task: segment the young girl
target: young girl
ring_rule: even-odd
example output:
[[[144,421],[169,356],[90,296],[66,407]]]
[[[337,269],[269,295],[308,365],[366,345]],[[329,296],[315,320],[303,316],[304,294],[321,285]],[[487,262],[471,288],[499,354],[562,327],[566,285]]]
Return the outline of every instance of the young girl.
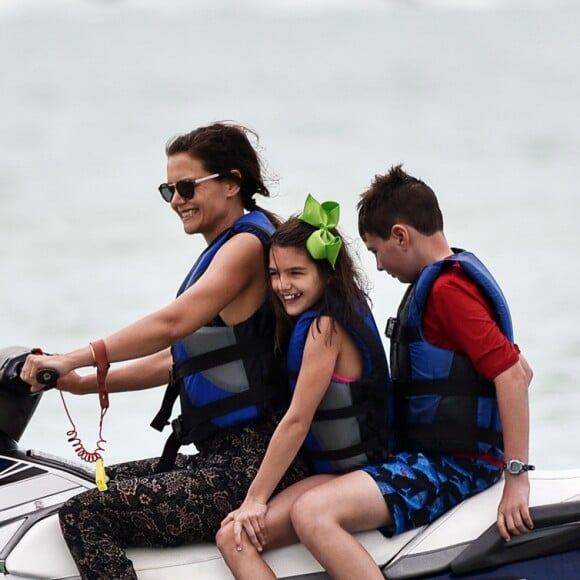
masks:
[[[285,222],[271,238],[269,254],[269,270],[277,320],[277,345],[287,349],[287,368],[292,398],[290,406],[273,435],[257,475],[253,481],[241,506],[226,517],[217,536],[217,543],[229,567],[237,578],[276,578],[259,553],[263,550],[297,541],[290,518],[291,505],[301,493],[343,472],[355,469],[385,457],[389,447],[389,374],[383,347],[355,266],[336,229],[340,208],[334,201],[320,204],[309,195],[302,214]],[[310,458],[317,475],[293,485],[268,503],[276,487],[301,447]]]

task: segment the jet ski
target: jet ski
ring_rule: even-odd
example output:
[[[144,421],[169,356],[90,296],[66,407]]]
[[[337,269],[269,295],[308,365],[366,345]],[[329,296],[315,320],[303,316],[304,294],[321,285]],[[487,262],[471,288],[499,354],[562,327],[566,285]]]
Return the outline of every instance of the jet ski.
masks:
[[[580,469],[556,471],[535,470],[529,474],[531,486],[531,511],[535,526],[531,532],[504,543],[495,526],[496,512],[503,486],[502,480],[486,491],[468,499],[427,526],[389,538],[374,530],[357,534],[359,540],[373,557],[387,578],[400,580],[414,578],[447,579],[543,579],[558,576],[559,580],[577,578],[580,564]],[[57,515],[60,505],[69,498],[95,486],[95,469],[38,450],[21,448],[18,443],[43,396],[51,396],[51,392],[31,394],[28,385],[20,380],[18,373],[31,350],[25,347],[0,348],[0,580],[17,580],[35,578],[72,580],[80,577],[60,532]],[[128,548],[127,552],[133,563],[140,580],[226,580],[232,577],[214,544],[205,543],[158,549]],[[329,577],[304,547],[299,544],[266,552],[265,558],[279,578],[317,580]],[[46,383],[52,379],[49,371]]]

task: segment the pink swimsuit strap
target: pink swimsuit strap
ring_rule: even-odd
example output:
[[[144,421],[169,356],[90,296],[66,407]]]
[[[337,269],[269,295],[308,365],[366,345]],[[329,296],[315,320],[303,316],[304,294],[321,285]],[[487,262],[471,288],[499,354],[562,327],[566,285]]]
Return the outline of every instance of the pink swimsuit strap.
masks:
[[[343,376],[336,373],[333,373],[332,378],[332,380],[337,382],[344,383],[349,383],[354,382],[354,379],[348,378]]]

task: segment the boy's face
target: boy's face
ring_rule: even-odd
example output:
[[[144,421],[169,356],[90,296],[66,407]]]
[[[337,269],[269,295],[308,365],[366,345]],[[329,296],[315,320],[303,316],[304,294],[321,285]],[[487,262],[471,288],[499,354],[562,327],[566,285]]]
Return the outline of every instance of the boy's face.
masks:
[[[408,266],[406,256],[398,239],[392,235],[387,239],[372,234],[366,233],[364,240],[366,246],[369,251],[374,254],[378,270],[386,272],[393,277],[404,283],[409,283],[413,281],[413,278],[408,271]]]

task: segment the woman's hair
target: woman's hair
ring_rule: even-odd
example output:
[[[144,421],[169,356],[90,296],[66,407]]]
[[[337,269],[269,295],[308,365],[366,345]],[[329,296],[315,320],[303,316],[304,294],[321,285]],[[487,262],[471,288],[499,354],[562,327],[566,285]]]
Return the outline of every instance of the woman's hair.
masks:
[[[275,247],[289,247],[298,248],[304,251],[308,258],[314,262],[322,278],[326,283],[319,305],[319,313],[315,321],[319,330],[320,316],[329,316],[332,320],[328,340],[331,340],[335,321],[348,325],[354,320],[356,313],[360,311],[361,305],[366,304],[369,299],[366,289],[366,280],[361,270],[356,266],[343,237],[337,229],[331,229],[331,234],[342,237],[343,243],[333,270],[327,259],[315,260],[308,252],[306,248],[306,242],[309,237],[317,228],[299,220],[296,216],[292,216],[279,227],[270,239],[268,251]],[[271,298],[276,319],[276,348],[283,349],[290,334],[293,323],[269,284]]]
[[[256,150],[250,142],[248,135],[252,135],[258,145],[259,139],[257,133],[243,126],[227,122],[218,122],[210,125],[198,128],[188,133],[173,137],[167,142],[165,150],[168,157],[181,153],[185,153],[201,162],[203,166],[210,174],[219,173],[221,179],[230,179],[240,184],[240,195],[244,209],[250,211],[258,209],[267,215],[274,225],[279,225],[280,219],[274,214],[258,206],[253,197],[256,193],[269,198],[270,193],[264,182],[262,174],[264,166]],[[231,171],[236,170],[242,175],[240,180]]]

